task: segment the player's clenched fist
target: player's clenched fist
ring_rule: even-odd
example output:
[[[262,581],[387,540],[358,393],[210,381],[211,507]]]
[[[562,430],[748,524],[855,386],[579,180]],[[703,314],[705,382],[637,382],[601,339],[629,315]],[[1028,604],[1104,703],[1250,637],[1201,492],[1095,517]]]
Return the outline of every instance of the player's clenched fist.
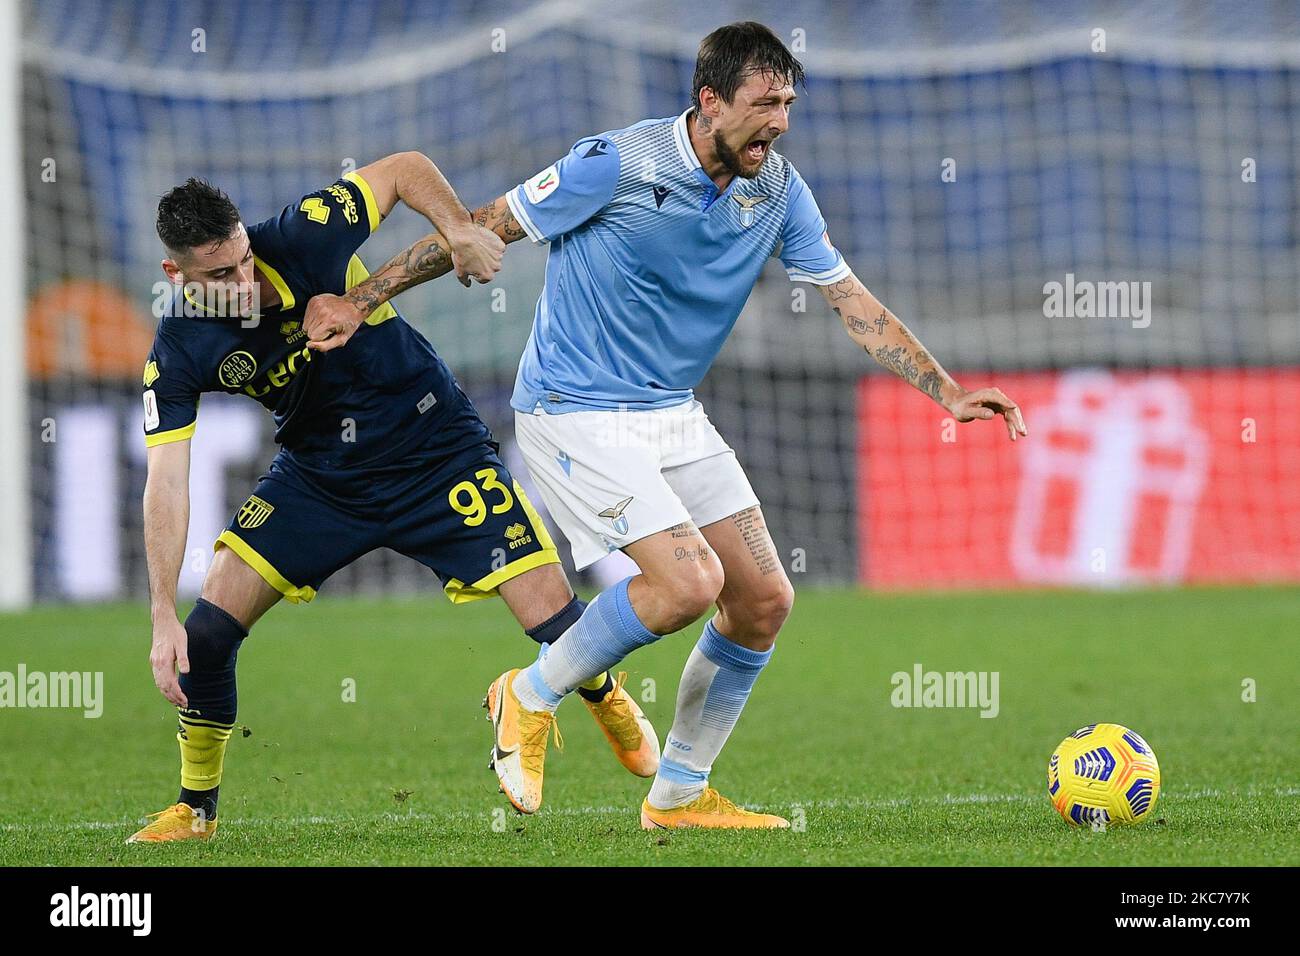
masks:
[[[304,327],[308,334],[307,348],[320,352],[326,352],[345,344],[365,319],[367,314],[362,305],[347,296],[325,293],[316,295],[309,300],[304,317]]]
[[[494,232],[475,223],[467,223],[464,227],[454,231],[446,237],[451,248],[453,265],[458,279],[467,287],[471,277],[481,283],[488,283],[500,269],[506,243]]]
[[[188,673],[190,669],[188,657],[188,636],[184,626],[174,617],[156,622],[153,629],[153,642],[150,655],[150,661],[156,686],[167,700],[178,707],[188,707],[188,700],[180,688],[177,673],[178,666],[181,673]]]

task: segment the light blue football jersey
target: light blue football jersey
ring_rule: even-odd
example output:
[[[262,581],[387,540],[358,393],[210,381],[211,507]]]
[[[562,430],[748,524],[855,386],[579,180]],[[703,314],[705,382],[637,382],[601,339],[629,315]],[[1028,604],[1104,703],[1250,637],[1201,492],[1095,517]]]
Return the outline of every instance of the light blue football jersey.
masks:
[[[538,301],[531,334],[521,360],[511,404],[516,410],[555,413],[608,408],[648,409],[686,402],[717,356],[768,258],[778,255],[792,280],[830,285],[851,273],[826,234],[826,225],[810,190],[788,159],[771,151],[756,179],[735,178],[721,194],[704,171],[686,132],[688,111],[679,116],[643,121],[627,128],[579,140],[565,157],[507,193],[508,206],[533,242],[550,243],[544,287]]]

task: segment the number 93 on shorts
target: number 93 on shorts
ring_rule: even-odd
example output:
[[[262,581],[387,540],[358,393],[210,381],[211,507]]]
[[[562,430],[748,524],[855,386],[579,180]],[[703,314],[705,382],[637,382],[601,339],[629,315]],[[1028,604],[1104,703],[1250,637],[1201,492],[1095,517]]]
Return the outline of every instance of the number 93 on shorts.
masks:
[[[340,496],[338,488],[326,488],[281,458],[261,480],[215,544],[232,548],[291,602],[310,601],[327,577],[370,551],[384,546],[412,558],[434,571],[452,602],[461,603],[494,596],[502,583],[538,566],[560,561],[553,540],[520,486],[491,448],[484,446],[471,454],[424,468],[415,467],[377,481],[371,475],[362,497]]]

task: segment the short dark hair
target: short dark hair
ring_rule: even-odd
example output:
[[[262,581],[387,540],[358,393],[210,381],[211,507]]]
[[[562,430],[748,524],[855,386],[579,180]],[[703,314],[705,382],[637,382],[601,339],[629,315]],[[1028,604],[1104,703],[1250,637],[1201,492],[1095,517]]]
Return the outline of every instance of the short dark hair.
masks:
[[[793,86],[804,84],[804,68],[774,33],[763,24],[751,20],[729,24],[717,29],[704,38],[699,47],[692,85],[691,100],[696,111],[700,108],[699,91],[706,86],[713,90],[729,105],[745,78],[756,73],[768,73],[787,78]]]
[[[168,191],[159,201],[156,225],[157,234],[168,251],[174,253],[187,251],[196,247],[226,240],[231,236],[240,221],[240,215],[236,206],[222,190],[203,180],[191,177],[183,184]]]

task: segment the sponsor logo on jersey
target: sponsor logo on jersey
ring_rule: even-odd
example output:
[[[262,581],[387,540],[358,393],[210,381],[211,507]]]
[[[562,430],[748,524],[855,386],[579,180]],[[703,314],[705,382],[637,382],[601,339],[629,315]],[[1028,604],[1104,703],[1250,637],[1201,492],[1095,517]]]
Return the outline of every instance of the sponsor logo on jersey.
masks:
[[[603,140],[595,140],[583,155],[583,158],[591,158],[606,154],[609,145]]]
[[[300,350],[289,354],[286,359],[279,360],[265,372],[266,384],[259,389],[252,384],[245,384],[243,391],[251,397],[258,398],[270,392],[272,388],[281,388],[287,386],[294,378],[311,360],[311,350],[305,347]],[[294,335],[305,334],[305,329]]]
[[[670,193],[670,189],[666,187],[656,185],[652,187],[657,209],[662,207],[663,202]]]
[[[218,372],[218,377],[221,384],[229,388],[238,388],[251,380],[257,371],[257,362],[249,352],[240,350],[232,353],[221,362]]]
[[[737,194],[733,194],[732,198],[740,206],[740,223],[743,228],[748,228],[754,224],[756,216],[756,207],[768,200],[768,196],[764,195],[752,196],[744,196]]]
[[[342,208],[344,217],[350,225],[355,225],[359,220],[357,205],[349,189],[339,184],[335,183],[325,189]]]
[[[247,530],[255,529],[263,524],[274,510],[274,506],[253,494],[239,511],[236,521],[238,527]]]
[[[143,384],[145,388],[149,387],[159,378],[160,374],[155,360],[149,360],[145,366],[143,374]]]
[[[303,200],[299,207],[312,222],[323,225],[327,224],[330,214],[330,209],[320,197],[313,196]]]
[[[524,182],[525,194],[531,203],[538,204],[542,202],[552,194],[559,185],[560,179],[557,166],[553,164]]]

